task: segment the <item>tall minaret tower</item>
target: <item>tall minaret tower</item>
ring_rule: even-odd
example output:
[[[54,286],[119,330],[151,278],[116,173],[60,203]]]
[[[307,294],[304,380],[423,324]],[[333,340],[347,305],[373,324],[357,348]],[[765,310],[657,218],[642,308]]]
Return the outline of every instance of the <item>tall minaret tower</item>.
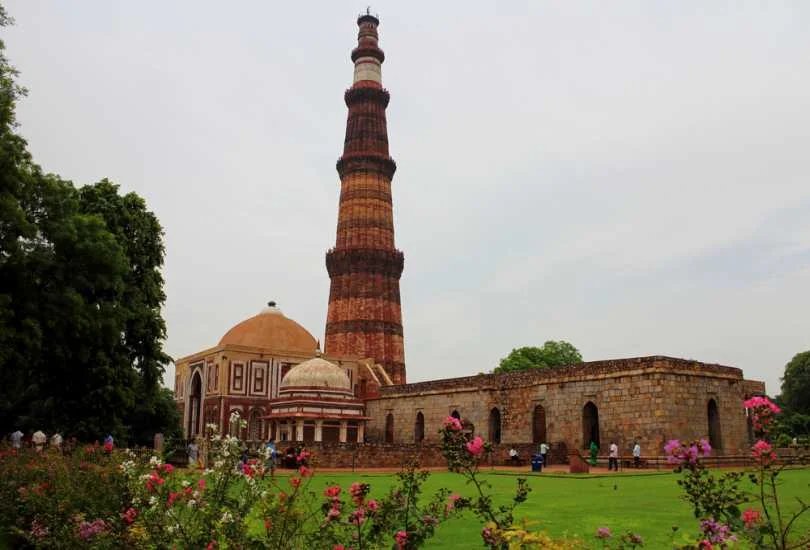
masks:
[[[348,115],[343,154],[336,164],[341,182],[336,244],[326,255],[326,264],[331,282],[324,351],[331,355],[353,355],[373,359],[384,367],[394,383],[405,383],[404,345],[399,283],[404,264],[404,254],[395,248],[392,206],[391,181],[397,165],[389,155],[385,110],[389,101],[389,94],[381,85],[381,68],[385,53],[378,47],[378,18],[367,13],[358,18],[358,46],[352,51],[351,58],[354,63],[353,85],[344,94]]]

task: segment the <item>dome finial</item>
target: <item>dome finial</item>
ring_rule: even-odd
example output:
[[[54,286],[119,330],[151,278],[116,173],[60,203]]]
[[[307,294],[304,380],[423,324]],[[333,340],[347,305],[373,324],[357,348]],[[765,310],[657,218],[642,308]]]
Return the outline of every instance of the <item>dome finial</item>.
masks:
[[[275,301],[271,300],[267,302],[267,306],[273,308],[271,307],[276,307],[277,303]]]

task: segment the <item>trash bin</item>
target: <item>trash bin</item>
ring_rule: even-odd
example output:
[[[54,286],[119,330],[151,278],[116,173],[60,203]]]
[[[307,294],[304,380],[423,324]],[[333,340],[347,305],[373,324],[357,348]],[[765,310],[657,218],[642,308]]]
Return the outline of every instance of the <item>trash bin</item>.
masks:
[[[531,459],[531,472],[541,472],[542,470],[543,460],[541,455],[533,455]]]

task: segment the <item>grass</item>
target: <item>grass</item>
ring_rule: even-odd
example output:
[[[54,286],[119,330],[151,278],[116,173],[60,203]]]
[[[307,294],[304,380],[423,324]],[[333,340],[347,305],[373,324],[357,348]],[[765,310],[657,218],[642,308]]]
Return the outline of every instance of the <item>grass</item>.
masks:
[[[548,475],[528,475],[531,491],[528,501],[518,507],[516,518],[526,518],[555,536],[578,536],[590,542],[597,527],[608,526],[615,534],[630,530],[643,535],[647,548],[672,548],[673,525],[681,527],[674,540],[679,541],[684,534],[697,535],[697,524],[689,504],[680,498],[682,492],[676,481],[679,475],[668,473],[643,473],[594,476]],[[475,548],[481,546],[480,532],[482,525],[470,512],[441,525],[427,548]],[[370,483],[373,497],[383,495],[396,481],[392,474],[358,473],[317,473],[310,488],[319,494],[327,484],[338,484],[345,488],[353,481]],[[780,498],[784,514],[796,509],[796,497],[810,496],[810,469],[784,471],[781,477]],[[473,494],[474,488],[466,485],[459,475],[444,472],[432,474],[425,485],[423,494],[431,494],[442,486],[464,496]],[[491,484],[496,505],[508,502],[513,495],[517,474],[493,472],[481,476]],[[803,517],[799,533],[810,529],[810,517]],[[745,488],[754,488],[746,480]]]

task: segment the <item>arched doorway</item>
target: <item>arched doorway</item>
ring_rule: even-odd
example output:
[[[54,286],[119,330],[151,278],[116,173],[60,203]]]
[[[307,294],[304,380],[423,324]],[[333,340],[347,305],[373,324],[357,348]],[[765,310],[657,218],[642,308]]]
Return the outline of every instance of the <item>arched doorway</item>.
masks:
[[[394,443],[394,418],[392,413],[388,413],[386,417],[385,426],[385,443]]]
[[[418,443],[424,440],[424,416],[422,412],[418,412],[416,416],[415,426],[414,431],[414,440]]]
[[[501,415],[499,410],[497,407],[490,410],[489,423],[489,440],[494,443],[501,443]]]
[[[538,405],[534,408],[533,421],[533,443],[541,443],[545,442],[547,437],[546,432],[546,415],[544,407],[542,405]]]
[[[198,369],[192,376],[191,387],[188,400],[190,409],[188,417],[187,434],[189,439],[196,437],[199,433],[199,428],[202,404],[202,384],[200,372]]]
[[[597,446],[601,446],[599,435],[599,425],[598,410],[595,404],[589,401],[583,408],[582,424],[583,428],[583,448],[589,448],[591,442],[595,442]]]
[[[453,410],[450,416],[459,420],[461,420],[461,416],[459,412],[457,410]]]
[[[253,409],[250,414],[248,422],[248,440],[256,441],[261,440],[262,436],[262,427],[261,414],[259,409]]]
[[[712,448],[717,449],[722,449],[722,445],[721,428],[718,407],[716,402],[713,398],[708,401],[707,409],[708,425],[709,442]]]

